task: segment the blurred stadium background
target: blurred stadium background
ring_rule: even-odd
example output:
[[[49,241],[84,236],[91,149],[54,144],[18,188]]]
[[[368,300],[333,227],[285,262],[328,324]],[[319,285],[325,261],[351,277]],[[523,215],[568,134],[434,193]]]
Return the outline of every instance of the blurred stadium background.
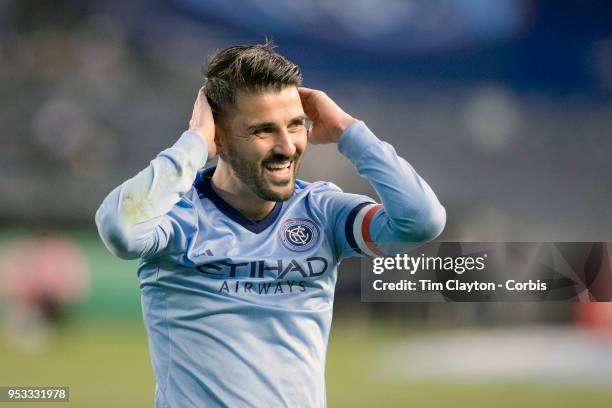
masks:
[[[448,211],[448,224],[441,240],[486,241],[612,241],[612,5],[607,0],[498,0],[220,1],[7,0],[0,2],[0,169],[0,385],[70,385],[72,407],[151,407],[154,386],[140,310],[136,263],[114,259],[98,240],[92,218],[99,203],[112,188],[147,165],[148,161],[179,136],[188,121],[196,91],[202,82],[201,66],[213,52],[237,43],[261,42],[268,36],[278,44],[280,52],[302,66],[306,86],[322,88],[399,151],[429,181]],[[612,321],[610,304],[581,305],[544,303],[496,304],[363,304],[359,298],[359,275],[355,262],[346,262],[340,274],[327,370],[328,400],[331,407],[477,406],[524,407],[612,406]],[[350,192],[374,194],[332,146],[311,147],[300,175],[305,180],[329,179]]]

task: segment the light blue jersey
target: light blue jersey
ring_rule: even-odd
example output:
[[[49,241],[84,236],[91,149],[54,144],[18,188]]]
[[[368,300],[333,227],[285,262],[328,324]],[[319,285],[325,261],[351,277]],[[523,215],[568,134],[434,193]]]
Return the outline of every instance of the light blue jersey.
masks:
[[[349,127],[340,138],[338,148],[378,192],[382,205],[365,196],[344,193],[332,183],[297,181],[295,193],[288,201],[278,203],[263,220],[252,222],[216,195],[209,180],[215,169],[201,170],[206,161],[207,146],[196,133],[186,131],[173,147],[162,152],[146,169],[111,192],[96,214],[96,222],[103,241],[112,253],[126,259],[140,258],[139,272],[143,312],[157,385],[155,407],[326,407],[324,368],[338,266],[342,258],[363,254],[383,254],[391,242],[406,242],[411,249],[437,236],[445,225],[445,211],[428,185],[394,149],[374,136],[362,121]]]

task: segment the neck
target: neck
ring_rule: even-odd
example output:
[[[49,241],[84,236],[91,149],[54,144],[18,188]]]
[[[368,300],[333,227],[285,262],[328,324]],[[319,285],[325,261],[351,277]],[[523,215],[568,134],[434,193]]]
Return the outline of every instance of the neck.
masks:
[[[211,185],[216,194],[250,220],[254,221],[258,221],[266,217],[272,210],[277,202],[263,200],[258,196],[236,176],[232,169],[224,161],[219,160],[211,181]]]

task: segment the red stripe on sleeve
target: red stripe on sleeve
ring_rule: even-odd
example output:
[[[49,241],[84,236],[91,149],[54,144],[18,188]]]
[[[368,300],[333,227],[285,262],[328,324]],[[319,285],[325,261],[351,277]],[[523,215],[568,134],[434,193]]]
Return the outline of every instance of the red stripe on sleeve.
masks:
[[[370,250],[374,253],[380,256],[386,256],[386,254],[378,248],[376,244],[372,240],[370,232],[370,227],[371,221],[376,212],[382,208],[382,204],[377,204],[371,207],[364,217],[361,227],[361,233],[364,241]]]

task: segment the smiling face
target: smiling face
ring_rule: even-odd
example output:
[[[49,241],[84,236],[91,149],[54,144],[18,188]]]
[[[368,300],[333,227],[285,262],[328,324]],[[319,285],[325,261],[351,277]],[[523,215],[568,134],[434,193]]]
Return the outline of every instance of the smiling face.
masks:
[[[228,164],[236,180],[252,191],[257,196],[266,201],[283,201],[292,197],[295,187],[296,174],[307,143],[306,118],[296,86],[288,86],[279,91],[271,90],[260,93],[247,93],[241,92],[237,94],[235,106],[223,121],[221,143],[219,151],[220,159]]]

